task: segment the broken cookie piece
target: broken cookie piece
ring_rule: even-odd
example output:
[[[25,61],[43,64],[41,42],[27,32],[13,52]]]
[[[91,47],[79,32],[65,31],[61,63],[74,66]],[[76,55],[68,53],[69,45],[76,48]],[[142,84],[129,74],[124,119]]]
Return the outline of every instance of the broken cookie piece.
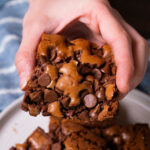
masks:
[[[10,150],[107,150],[106,147],[106,142],[101,138],[100,133],[95,130],[96,129],[91,130],[86,127],[83,126],[83,125],[71,120],[63,119],[59,119],[55,117],[51,117],[50,124],[50,129],[49,133],[45,133],[41,128],[37,128],[27,139],[23,144],[16,144],[16,146],[11,148]]]
[[[63,117],[73,119],[77,119],[85,121],[102,121],[108,119],[113,118],[117,112],[118,108],[119,92],[116,86],[116,68],[113,56],[110,47],[107,45],[105,45],[101,48],[90,42],[84,39],[76,39],[71,41],[67,41],[63,36],[57,35],[43,34],[40,42],[37,49],[36,60],[36,64],[30,79],[27,84],[27,87],[25,91],[25,95],[22,104],[22,110],[29,111],[30,115],[37,116],[41,111],[43,115],[50,115],[59,117]]]
[[[90,124],[83,124],[83,122],[74,120],[63,119],[55,117],[50,117],[49,132],[45,133],[41,128],[37,128],[27,139],[23,144],[16,144],[16,146],[11,148],[10,150],[150,150],[150,145],[149,141],[150,137],[150,130],[147,124],[124,125],[119,125],[112,122],[106,124],[102,124],[102,122],[97,122],[99,123],[94,125]]]

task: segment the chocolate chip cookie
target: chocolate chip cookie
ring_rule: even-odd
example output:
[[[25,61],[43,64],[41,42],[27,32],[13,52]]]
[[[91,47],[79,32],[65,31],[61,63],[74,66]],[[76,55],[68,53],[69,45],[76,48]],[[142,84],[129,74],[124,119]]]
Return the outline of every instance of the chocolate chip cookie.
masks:
[[[32,149],[37,150],[150,150],[150,145],[149,141],[150,137],[150,129],[149,129],[147,124],[124,125],[119,125],[113,123],[101,126],[101,122],[95,126],[94,124],[94,126],[90,124],[85,124],[84,125],[82,121],[63,119],[54,117],[50,117],[49,131],[48,133],[44,132],[41,128],[37,128],[27,139],[23,144],[16,144],[16,146],[11,148],[10,150],[28,150]]]
[[[113,117],[117,113],[118,107],[119,92],[116,86],[116,68],[113,55],[112,54],[111,49],[107,44],[100,48],[95,44],[81,38],[69,41],[62,36],[58,35],[43,34],[40,42],[37,49],[35,67],[32,74],[30,79],[27,84],[27,87],[25,91],[25,95],[22,104],[22,110],[29,111],[30,115],[37,116],[41,111],[44,116],[50,115],[63,118],[62,117],[81,120],[86,121],[102,121]]]

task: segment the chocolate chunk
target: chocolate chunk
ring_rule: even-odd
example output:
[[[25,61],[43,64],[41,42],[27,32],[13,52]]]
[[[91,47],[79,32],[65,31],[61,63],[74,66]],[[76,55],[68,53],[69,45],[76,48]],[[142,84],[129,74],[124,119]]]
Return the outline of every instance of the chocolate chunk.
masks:
[[[36,91],[34,92],[29,94],[30,100],[36,102],[41,102],[43,100],[42,96],[42,92],[40,91]]]
[[[64,98],[60,98],[62,99],[60,100],[64,107],[67,108],[68,108],[70,102],[70,98],[68,97],[62,97]]]
[[[92,108],[97,104],[97,100],[95,96],[93,94],[89,94],[85,96],[84,99],[84,103],[87,108]]]
[[[53,144],[52,146],[52,150],[61,150],[61,143],[58,142],[58,143]]]
[[[46,73],[42,74],[38,79],[38,83],[42,86],[48,86],[51,80],[49,75]]]
[[[101,79],[102,75],[101,71],[99,69],[95,69],[93,70],[92,71],[92,72],[95,78],[99,80]]]
[[[37,105],[31,104],[33,105],[28,105],[29,113],[29,114],[33,116],[37,116],[40,112],[40,107]]]
[[[110,72],[110,67],[108,63],[104,64],[106,65],[100,70],[104,73],[109,74]]]
[[[100,90],[96,91],[96,95],[99,101],[100,100],[105,100],[105,92],[103,87],[101,87]]]
[[[58,98],[57,93],[53,90],[45,89],[44,92],[44,102],[46,102],[50,103],[56,101]]]
[[[55,102],[49,104],[48,107],[48,112],[54,116],[59,117],[63,117],[63,115],[61,111],[60,104],[60,102],[59,101],[55,101]]]

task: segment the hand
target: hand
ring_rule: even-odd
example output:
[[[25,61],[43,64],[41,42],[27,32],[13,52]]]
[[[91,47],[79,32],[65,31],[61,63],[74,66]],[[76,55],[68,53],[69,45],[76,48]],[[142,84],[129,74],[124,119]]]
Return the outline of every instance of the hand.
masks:
[[[116,76],[117,80],[117,86],[121,93],[125,94],[129,91],[137,86],[141,81],[144,75],[147,65],[148,58],[150,51],[150,49],[145,39],[138,34],[131,26],[124,21],[117,11],[112,8],[107,0],[44,0],[30,0],[30,6],[24,18],[23,27],[23,36],[21,44],[16,56],[15,62],[19,75],[21,88],[24,89],[28,79],[31,73],[34,66],[35,51],[41,35],[43,32],[52,33],[52,34],[57,33],[63,32],[66,27],[70,26],[77,21],[82,23],[87,26],[90,31],[87,36],[88,40],[92,41],[100,45],[104,43],[104,41],[110,45],[112,49],[114,54],[117,67],[117,72]],[[77,29],[78,31],[78,28],[72,28],[72,30]]]

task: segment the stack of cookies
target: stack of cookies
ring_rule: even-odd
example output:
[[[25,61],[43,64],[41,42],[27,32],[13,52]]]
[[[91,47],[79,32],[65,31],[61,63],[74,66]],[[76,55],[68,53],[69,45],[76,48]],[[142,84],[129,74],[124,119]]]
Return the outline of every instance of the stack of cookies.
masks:
[[[150,150],[150,143],[147,142],[150,138],[150,132],[147,125],[141,124],[122,126],[114,124],[112,120],[117,114],[118,110],[118,105],[120,94],[116,84],[116,67],[113,54],[110,47],[107,44],[100,48],[95,44],[81,38],[69,41],[60,35],[43,34],[37,49],[35,67],[25,90],[25,95],[22,104],[22,109],[29,112],[30,115],[35,116],[41,113],[44,116],[50,116],[50,129],[49,133],[45,133],[41,128],[37,128],[27,139],[24,144],[16,144],[16,147],[13,147],[12,150],[139,150]]]

